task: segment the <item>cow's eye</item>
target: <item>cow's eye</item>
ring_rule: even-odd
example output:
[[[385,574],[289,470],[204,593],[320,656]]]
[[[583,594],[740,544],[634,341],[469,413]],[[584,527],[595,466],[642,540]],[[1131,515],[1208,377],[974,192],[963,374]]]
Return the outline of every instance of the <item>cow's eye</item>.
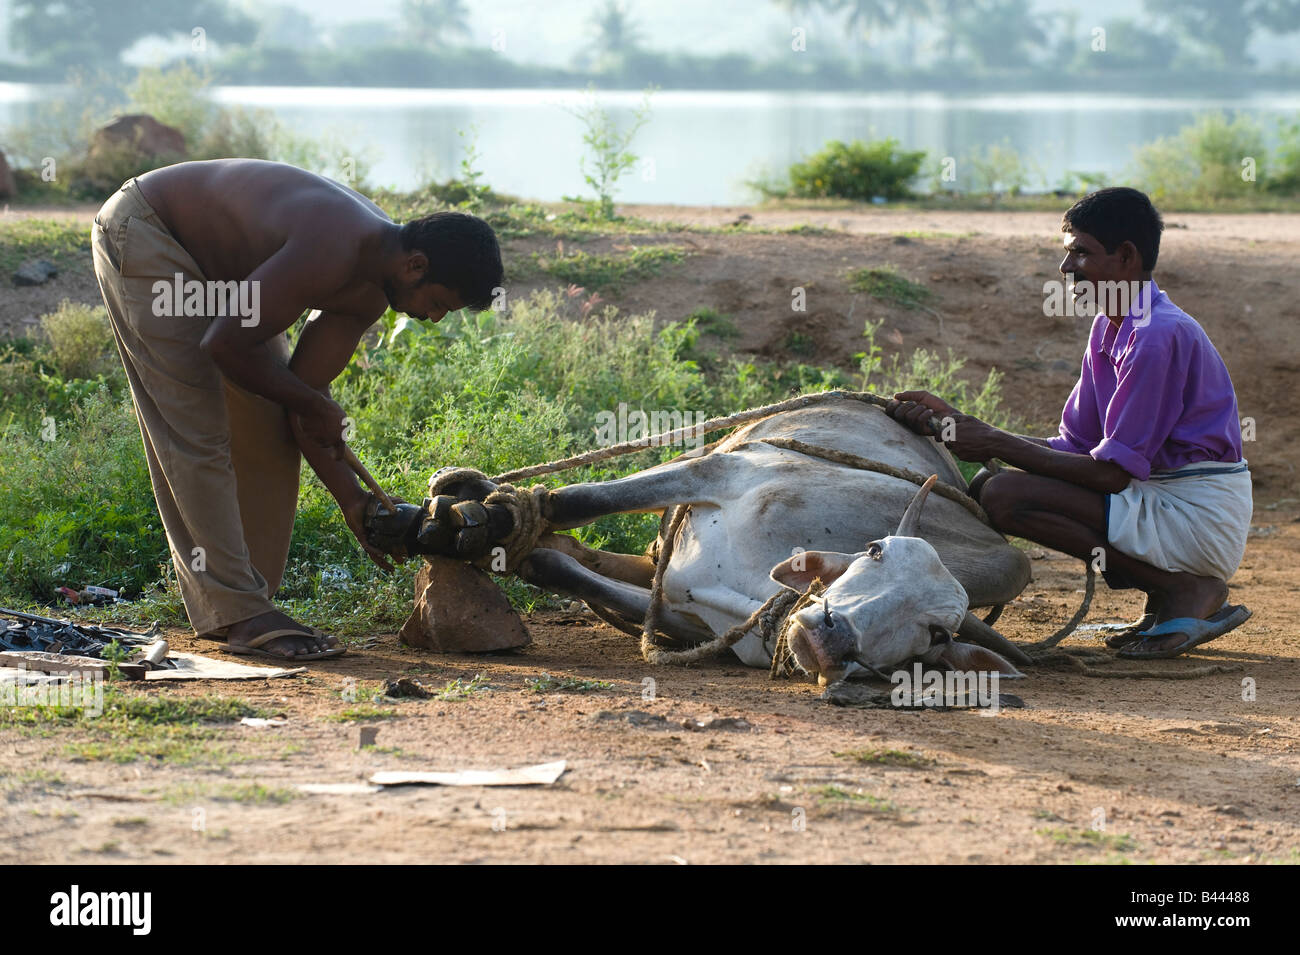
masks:
[[[874,560],[881,560],[883,556],[883,549],[878,542],[873,542],[868,547],[866,551],[866,556]]]

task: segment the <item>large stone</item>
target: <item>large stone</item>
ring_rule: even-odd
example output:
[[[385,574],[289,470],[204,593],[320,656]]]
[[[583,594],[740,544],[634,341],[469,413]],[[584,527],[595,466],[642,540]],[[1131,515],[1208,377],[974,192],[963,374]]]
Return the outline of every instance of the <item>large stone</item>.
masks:
[[[13,281],[15,286],[30,286],[41,285],[58,275],[58,268],[50,261],[44,259],[25,261],[13,274]]]
[[[7,199],[16,196],[17,192],[17,188],[15,180],[4,153],[0,150],[0,199]]]
[[[164,124],[146,114],[132,114],[119,117],[95,132],[92,138],[90,150],[91,157],[97,157],[106,152],[127,150],[142,158],[183,158],[186,151],[185,139],[180,131]]]
[[[502,591],[487,573],[461,561],[432,556],[419,571],[415,581],[415,608],[399,633],[400,642],[412,647],[440,652],[491,652],[527,646],[531,641],[530,634]]]

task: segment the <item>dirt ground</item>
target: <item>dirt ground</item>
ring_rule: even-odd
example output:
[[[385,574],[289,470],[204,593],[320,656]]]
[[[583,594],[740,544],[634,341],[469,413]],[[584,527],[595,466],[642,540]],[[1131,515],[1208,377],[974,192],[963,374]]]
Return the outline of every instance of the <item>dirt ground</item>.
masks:
[[[1163,679],[1112,679],[1048,669],[1002,687],[1026,703],[992,717],[973,711],[911,712],[833,707],[814,684],[781,681],[729,661],[680,670],[643,664],[633,641],[580,610],[541,612],[527,619],[535,644],[515,654],[440,656],[400,647],[393,633],[296,678],[220,686],[220,690],[287,718],[284,727],[215,726],[185,761],[114,761],[114,748],[89,749],[97,730],[5,730],[0,740],[0,862],[1088,862],[1300,862],[1300,652],[1294,632],[1300,535],[1296,458],[1300,311],[1293,294],[1300,216],[1171,216],[1157,279],[1209,331],[1232,370],[1243,415],[1255,418],[1258,439],[1246,448],[1256,480],[1256,521],[1232,595],[1255,612],[1244,627],[1183,659],[1145,664]],[[829,212],[800,211],[798,220],[848,231],[836,235],[674,234],[635,240],[683,243],[692,253],[684,263],[613,298],[623,308],[675,319],[704,304],[729,313],[742,331],[735,350],[774,357],[795,327],[814,336],[812,363],[837,363],[861,347],[862,320],[885,317],[888,350],[953,347],[977,374],[998,366],[1009,402],[1028,427],[1049,428],[1076,375],[1088,322],[1042,316],[1042,290],[1060,258],[1056,216],[1036,214]],[[567,759],[567,772],[553,786],[491,789],[403,787],[359,795],[299,795],[300,783],[359,782],[378,770],[511,767]],[[997,624],[1012,640],[1037,640],[1067,620],[1080,598],[1081,564],[1034,548],[1034,580]],[[459,701],[410,701],[378,706],[392,717],[342,721],[348,689],[404,675],[434,687],[480,675],[487,685]],[[842,273],[851,266],[890,264],[935,290],[934,314],[888,306],[849,292]],[[1137,617],[1139,596],[1099,587],[1089,623]],[[531,692],[526,682],[544,673],[612,684],[585,692]],[[210,685],[131,687],[126,691],[180,697],[214,692]],[[743,211],[768,224],[757,210],[696,210],[700,223],[727,222]],[[1211,662],[1238,668],[1195,680],[1178,677]],[[809,312],[791,316],[790,289],[807,287]],[[215,653],[214,646],[177,632],[176,648]],[[358,748],[362,726],[378,727],[375,747]],[[1080,631],[1066,645],[1096,646],[1096,633]],[[1119,673],[1142,665],[1118,661],[1101,669]],[[546,250],[545,243],[518,243],[514,251]]]
[[[513,654],[436,656],[400,647],[393,635],[295,678],[228,685],[222,690],[286,717],[288,726],[258,729],[230,724],[215,727],[192,763],[86,757],[78,745],[98,738],[95,729],[5,733],[0,744],[0,862],[640,862],[1255,863],[1300,861],[1300,662],[1294,635],[1295,567],[1300,558],[1300,511],[1260,512],[1233,594],[1255,612],[1245,626],[1185,659],[1152,663],[1167,679],[1110,679],[1051,669],[1002,686],[1026,704],[991,717],[975,711],[911,712],[834,707],[814,684],[769,680],[767,673],[720,661],[691,668],[652,668],[642,662],[633,641],[581,612],[546,611],[528,619],[535,643]],[[296,795],[298,783],[362,782],[375,771],[513,767],[561,759],[569,766],[552,787],[482,788],[397,787],[360,795]],[[1080,564],[1059,555],[1034,550],[1034,580],[998,624],[1012,639],[1037,640],[1067,619],[1079,600]],[[433,687],[481,676],[488,686],[457,702],[409,701],[384,706],[394,717],[340,722],[351,677],[363,689],[404,674]],[[1132,619],[1140,608],[1134,596],[1100,588],[1089,621]],[[546,674],[612,684],[586,692],[531,692],[526,681]],[[151,686],[129,692],[185,696],[212,692],[212,686]],[[1210,662],[1236,667],[1235,671],[1186,681],[1177,676]],[[361,727],[379,727],[375,748],[359,749]],[[184,634],[173,635],[179,649],[212,648]],[[1080,633],[1066,645],[1096,645],[1094,633]],[[1098,668],[1119,673],[1142,665],[1121,661]],[[1242,700],[1246,679],[1254,681],[1254,699]]]

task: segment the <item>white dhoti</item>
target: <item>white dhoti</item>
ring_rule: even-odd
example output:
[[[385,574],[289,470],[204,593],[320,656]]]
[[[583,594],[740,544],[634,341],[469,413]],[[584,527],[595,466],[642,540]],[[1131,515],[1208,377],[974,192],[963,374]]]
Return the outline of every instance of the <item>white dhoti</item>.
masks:
[[[1106,496],[1108,541],[1116,550],[1161,569],[1229,580],[1243,557],[1253,511],[1252,486],[1246,460],[1238,462],[1196,462],[1171,471],[1153,471],[1147,481],[1132,480],[1122,492]]]

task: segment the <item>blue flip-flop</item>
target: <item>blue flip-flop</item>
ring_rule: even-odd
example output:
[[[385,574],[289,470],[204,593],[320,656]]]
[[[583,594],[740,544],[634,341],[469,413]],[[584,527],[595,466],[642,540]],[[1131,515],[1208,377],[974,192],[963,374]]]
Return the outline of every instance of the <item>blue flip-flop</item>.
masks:
[[[1171,659],[1233,630],[1250,618],[1252,614],[1244,605],[1225,605],[1208,619],[1189,618],[1178,618],[1167,621],[1139,634],[1141,640],[1135,644],[1119,650],[1118,656],[1128,659]],[[1142,649],[1154,638],[1166,637],[1172,634],[1184,635],[1186,639],[1176,647],[1160,650]]]

